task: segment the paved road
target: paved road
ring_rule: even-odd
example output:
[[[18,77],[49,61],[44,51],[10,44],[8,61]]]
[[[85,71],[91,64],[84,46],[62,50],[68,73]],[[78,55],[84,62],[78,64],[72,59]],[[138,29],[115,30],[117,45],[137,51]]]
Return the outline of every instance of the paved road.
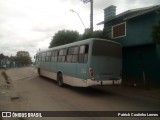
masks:
[[[126,87],[127,88],[115,86],[96,87],[86,88],[81,88],[66,86],[62,88],[57,86],[56,82],[50,79],[46,78],[39,78],[34,72],[34,68],[30,67],[25,68],[11,69],[7,71],[7,73],[13,81],[15,91],[19,94],[19,99],[14,101],[14,105],[12,106],[10,110],[32,110],[37,111],[35,110],[42,111],[159,111],[160,109],[160,99],[156,97],[151,96],[147,95],[147,91],[142,90],[134,88]],[[149,91],[148,91],[149,94],[151,92]]]

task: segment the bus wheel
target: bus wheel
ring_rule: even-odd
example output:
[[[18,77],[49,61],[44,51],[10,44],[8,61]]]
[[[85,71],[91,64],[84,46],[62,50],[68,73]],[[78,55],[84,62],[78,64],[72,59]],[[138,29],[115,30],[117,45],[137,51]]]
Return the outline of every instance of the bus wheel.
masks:
[[[62,73],[58,73],[57,78],[57,80],[58,86],[62,87],[63,85],[63,80]]]

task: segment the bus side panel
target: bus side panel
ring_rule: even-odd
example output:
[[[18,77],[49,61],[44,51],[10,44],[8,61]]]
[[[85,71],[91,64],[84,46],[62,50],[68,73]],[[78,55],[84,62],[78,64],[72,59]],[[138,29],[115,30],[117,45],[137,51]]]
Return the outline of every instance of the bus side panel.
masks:
[[[42,64],[46,64],[44,66],[44,70],[49,71],[50,69],[50,63],[49,62],[46,62]]]
[[[56,73],[57,73],[57,63],[55,62],[50,62],[49,66],[50,64],[50,71]]]
[[[77,68],[77,78],[84,79],[84,80],[88,79],[88,73],[89,75],[88,70],[88,64],[78,63]]]
[[[70,78],[64,76],[76,77],[77,75],[76,76],[77,67],[77,63],[57,63],[57,72],[60,71],[62,72],[63,76],[63,82],[70,85],[73,85],[73,79],[68,79]]]

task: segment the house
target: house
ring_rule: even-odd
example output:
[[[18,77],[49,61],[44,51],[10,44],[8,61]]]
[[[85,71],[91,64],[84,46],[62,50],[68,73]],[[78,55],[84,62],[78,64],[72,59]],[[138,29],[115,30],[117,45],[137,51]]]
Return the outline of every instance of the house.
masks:
[[[103,21],[97,24],[99,25],[104,24],[104,27],[105,35],[113,40],[118,42],[122,44],[123,48],[123,68],[122,77],[124,84],[135,84],[140,85],[155,86],[160,86],[160,45],[153,42],[151,35],[153,28],[153,26],[157,24],[160,19],[160,5],[153,6],[135,9],[128,10],[124,12],[117,15],[116,14],[116,6],[111,5],[105,9],[104,10],[104,21]]]
[[[0,68],[5,68],[10,67],[10,62],[8,58],[6,57],[2,59],[0,59]]]
[[[18,67],[17,62],[16,62],[13,60],[11,60],[11,57],[5,56],[1,53],[0,56],[0,69],[5,68],[7,68]]]

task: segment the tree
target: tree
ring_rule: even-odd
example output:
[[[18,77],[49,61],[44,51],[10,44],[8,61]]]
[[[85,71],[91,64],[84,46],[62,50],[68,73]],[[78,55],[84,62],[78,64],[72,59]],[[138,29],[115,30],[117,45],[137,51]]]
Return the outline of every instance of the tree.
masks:
[[[23,65],[27,65],[31,64],[31,58],[28,51],[18,51],[16,55],[16,59],[15,57],[16,61],[17,61],[21,63]]]
[[[153,26],[152,37],[152,39],[155,43],[160,44],[160,20],[159,23],[157,25]]]
[[[62,31],[58,31],[53,37],[50,43],[50,44],[49,48],[56,47],[57,46],[66,44],[74,42],[79,40],[79,36],[80,36],[78,32],[76,31],[64,30],[60,30]]]
[[[0,59],[4,59],[5,57],[2,52],[0,55]]]
[[[103,33],[103,31],[99,30],[95,31],[93,31],[93,33],[90,31],[84,33],[81,37],[81,39],[95,38],[104,38]]]

